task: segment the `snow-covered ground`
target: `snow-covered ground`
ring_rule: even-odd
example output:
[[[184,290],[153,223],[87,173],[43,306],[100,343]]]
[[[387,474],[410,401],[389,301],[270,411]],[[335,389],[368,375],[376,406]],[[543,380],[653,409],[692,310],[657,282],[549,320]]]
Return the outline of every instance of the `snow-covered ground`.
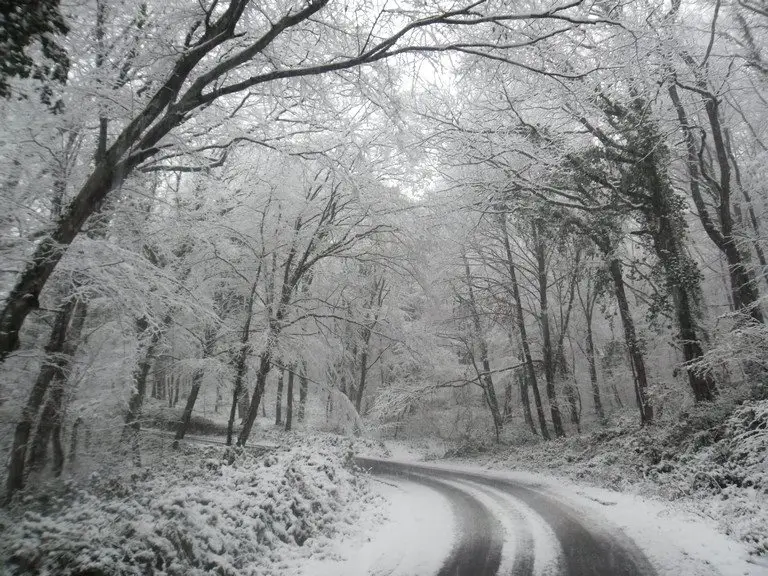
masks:
[[[714,519],[683,511],[666,503],[635,495],[623,494],[605,489],[583,486],[563,478],[533,473],[490,470],[464,463],[430,463],[426,466],[444,470],[478,473],[488,477],[506,479],[528,484],[557,497],[565,504],[583,512],[583,522],[599,530],[605,521],[621,529],[628,538],[634,541],[647,556],[660,576],[715,576],[768,575],[768,562],[750,555],[745,545],[720,532]]]
[[[575,482],[565,477],[531,472],[500,470],[465,462],[440,461],[422,464],[434,469],[481,474],[486,477],[510,480],[533,486],[582,514],[584,524],[595,530],[617,529],[644,552],[660,576],[715,576],[768,575],[768,562],[765,557],[751,554],[747,545],[722,532],[720,519],[709,516],[698,507],[686,507],[685,502],[671,502],[656,498],[619,492]],[[509,515],[522,514],[529,520],[536,515],[526,514],[526,506],[519,502],[493,502],[480,486],[470,487],[486,505],[496,511],[505,529],[505,554],[502,560],[502,568],[508,565],[514,546],[515,522],[510,522]],[[412,463],[424,459],[425,453],[402,442],[392,443],[386,441],[384,449],[368,451],[371,456],[397,454],[401,463]],[[556,553],[544,526],[539,526],[532,545],[537,547],[535,557],[546,557],[546,551],[540,548],[550,546],[550,556]],[[390,505],[397,510],[402,492],[392,491],[385,495],[394,502]],[[537,566],[537,573],[546,573],[541,567],[542,560]],[[400,520],[392,519],[394,525]],[[426,576],[427,572],[417,572]]]
[[[502,479],[522,483],[559,500],[567,507],[578,512],[582,524],[595,533],[611,531],[611,538],[634,542],[646,556],[659,576],[756,576],[768,574],[768,567],[749,555],[745,546],[720,533],[715,522],[711,519],[674,509],[659,501],[576,484],[566,479],[532,473],[492,471],[463,463],[430,463],[424,465],[437,470],[481,474],[489,478]],[[450,502],[437,491],[409,480],[386,478],[373,481],[373,490],[379,499],[375,506],[369,507],[351,530],[336,538],[319,554],[313,554],[308,550],[284,566],[286,576],[373,576],[386,574],[396,576],[428,576],[437,574],[455,542],[458,530]],[[517,556],[528,548],[535,560],[534,575],[558,575],[560,547],[550,527],[524,503],[468,480],[446,482],[473,495],[498,518],[504,529],[504,546],[499,574],[509,573]],[[529,536],[519,529],[521,524],[527,524]]]
[[[23,501],[0,512],[0,574],[112,575],[201,576],[214,573],[224,576],[276,576],[284,573],[286,562],[298,556],[320,554],[332,544],[335,535],[356,524],[361,511],[381,501],[367,491],[368,482],[350,469],[346,442],[324,442],[319,438],[259,456],[222,447],[189,445],[142,470],[120,469],[95,475],[85,484],[54,483],[25,497]]]
[[[74,574],[81,569],[99,569],[106,574],[138,574],[149,565],[157,575],[207,574],[214,570],[229,576],[436,576],[467,530],[446,493],[416,478],[358,475],[350,469],[352,442],[334,435],[290,435],[290,446],[262,456],[224,453],[220,447],[188,445],[183,452],[157,460],[152,471],[111,476],[101,474],[82,487],[62,485],[28,498],[21,507],[0,512],[0,554],[9,574]],[[609,535],[612,541],[638,546],[659,576],[768,576],[768,564],[759,556],[749,554],[748,546],[722,533],[722,522],[683,501],[674,501],[596,487],[555,474],[499,469],[498,462],[433,461],[443,448],[432,442],[388,443],[356,439],[357,452],[408,464],[418,463],[433,470],[475,474],[517,483],[559,502],[590,532]],[[465,476],[439,480],[442,484],[469,495],[493,516],[502,540],[499,574],[511,573],[526,562],[537,576],[559,575],[564,559],[562,544],[545,518],[516,496]]]
[[[384,574],[394,576],[410,576],[436,574],[450,551],[456,530],[450,504],[442,495],[417,483],[406,481],[375,480],[372,484],[372,490],[379,498],[378,505],[367,509],[354,528],[339,537],[321,554],[297,559],[288,575],[315,576],[359,576]]]

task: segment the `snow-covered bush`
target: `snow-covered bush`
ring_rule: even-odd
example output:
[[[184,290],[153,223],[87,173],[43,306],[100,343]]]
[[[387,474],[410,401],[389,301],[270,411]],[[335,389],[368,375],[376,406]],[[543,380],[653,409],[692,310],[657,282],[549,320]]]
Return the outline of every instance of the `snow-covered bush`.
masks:
[[[242,453],[223,456],[218,448],[189,451],[160,468],[125,477],[96,475],[83,487],[68,486],[53,494],[30,497],[19,507],[1,512],[0,531],[4,534],[0,549],[3,565],[10,574],[105,575],[253,575],[269,573],[269,565],[281,555],[278,548],[307,545],[310,539],[333,534],[340,522],[350,522],[365,486],[352,471],[344,448],[299,446],[257,457]]]

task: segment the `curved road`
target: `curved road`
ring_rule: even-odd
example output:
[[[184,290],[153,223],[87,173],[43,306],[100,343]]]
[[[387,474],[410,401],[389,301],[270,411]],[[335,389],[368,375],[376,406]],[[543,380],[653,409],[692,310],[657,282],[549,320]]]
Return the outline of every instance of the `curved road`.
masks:
[[[366,458],[357,458],[358,465],[378,476],[401,478],[421,484],[440,493],[451,503],[459,533],[451,551],[437,576],[532,576],[536,574],[578,576],[654,576],[655,572],[641,551],[617,530],[595,522],[535,485],[511,480],[495,478],[473,473],[444,470],[416,464],[409,464]]]

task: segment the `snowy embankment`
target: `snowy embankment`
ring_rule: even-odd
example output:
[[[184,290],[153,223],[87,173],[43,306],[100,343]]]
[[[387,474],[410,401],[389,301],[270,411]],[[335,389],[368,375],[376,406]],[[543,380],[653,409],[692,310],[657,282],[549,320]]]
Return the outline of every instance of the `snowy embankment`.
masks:
[[[322,446],[306,444],[256,457],[212,447],[190,447],[154,468],[123,475],[94,475],[85,486],[60,486],[53,492],[35,494],[13,508],[0,512],[0,557],[5,570],[12,574],[167,575],[264,575],[285,573],[280,566],[289,557],[321,555],[337,534],[346,532],[358,521],[361,508],[376,498],[368,491],[368,481],[351,471],[348,446],[326,444]]]
[[[342,534],[323,553],[306,558],[295,558],[280,576],[357,576],[376,575],[399,576],[425,576],[437,574],[454,544],[456,528],[450,503],[440,494],[417,483],[401,480],[394,482],[375,480],[370,489],[380,497],[376,506],[367,507],[360,521],[360,529]]]

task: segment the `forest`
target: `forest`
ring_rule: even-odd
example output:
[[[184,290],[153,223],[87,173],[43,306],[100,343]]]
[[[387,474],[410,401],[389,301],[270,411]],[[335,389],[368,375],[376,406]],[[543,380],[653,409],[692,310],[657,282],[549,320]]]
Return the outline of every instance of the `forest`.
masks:
[[[64,494],[99,474],[102,491],[117,490],[105,480],[109,470],[127,474],[126,490],[160,468],[170,486],[191,438],[204,438],[230,461],[259,446],[294,442],[308,467],[324,452],[345,471],[335,434],[361,444],[390,440],[446,446],[452,455],[584,453],[591,446],[630,438],[654,467],[729,439],[717,471],[697,467],[684,482],[718,496],[733,486],[756,491],[749,501],[763,516],[741,535],[759,556],[768,553],[768,471],[768,53],[768,5],[762,0],[268,0],[0,1],[0,449],[5,459],[0,526],[9,529],[26,511],[49,509],[51,494]],[[23,573],[46,573],[21,545],[0,555]],[[635,466],[626,444],[614,445],[615,459]]]

